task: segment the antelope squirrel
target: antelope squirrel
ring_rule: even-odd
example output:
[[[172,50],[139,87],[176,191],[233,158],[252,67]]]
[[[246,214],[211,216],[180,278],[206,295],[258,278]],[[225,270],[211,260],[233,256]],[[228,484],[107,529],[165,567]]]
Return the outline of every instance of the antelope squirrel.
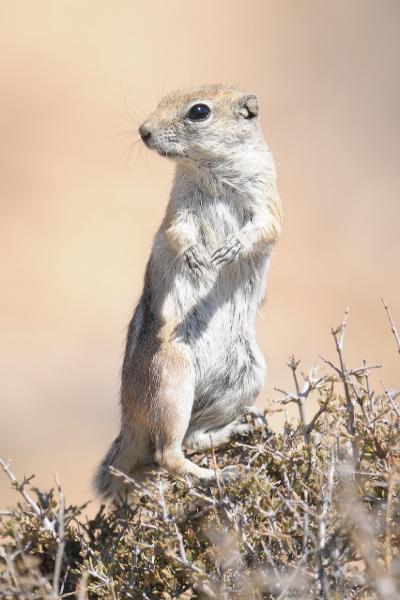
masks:
[[[155,238],[146,271],[143,291],[129,326],[122,370],[121,397],[121,430],[98,469],[95,481],[96,489],[103,497],[118,496],[125,488],[121,480],[109,473],[110,464],[137,480],[154,463],[175,474],[189,474],[208,481],[214,478],[214,471],[197,465],[184,456],[183,447],[200,450],[224,444],[237,432],[247,431],[249,425],[240,420],[249,411],[263,384],[266,366],[255,337],[256,312],[264,297],[266,273],[272,248],[280,236],[283,213],[276,186],[276,171],[273,159],[265,143],[258,119],[258,102],[256,96],[244,93],[233,87],[207,85],[168,94],[140,127],[139,133],[146,146],[176,162],[176,173],[166,213]]]

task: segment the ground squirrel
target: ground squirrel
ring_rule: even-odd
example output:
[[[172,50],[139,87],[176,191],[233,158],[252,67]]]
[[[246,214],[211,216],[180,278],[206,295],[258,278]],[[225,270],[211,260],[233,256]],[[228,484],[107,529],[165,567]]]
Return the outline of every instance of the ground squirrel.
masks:
[[[142,140],[150,148],[176,161],[176,173],[165,216],[155,237],[145,276],[143,292],[129,326],[122,372],[121,397],[121,431],[98,469],[95,482],[98,491],[103,497],[116,496],[124,490],[121,480],[110,473],[110,464],[137,480],[150,466],[156,464],[175,474],[189,474],[208,481],[214,478],[214,471],[197,465],[184,456],[183,447],[201,450],[226,443],[235,432],[244,432],[249,426],[241,419],[250,409],[262,387],[265,375],[265,360],[255,340],[255,321],[257,309],[264,297],[265,279],[270,253],[281,233],[282,209],[276,186],[276,171],[273,159],[264,141],[258,118],[258,102],[256,96],[244,93],[233,87],[208,85],[166,95],[139,129]]]

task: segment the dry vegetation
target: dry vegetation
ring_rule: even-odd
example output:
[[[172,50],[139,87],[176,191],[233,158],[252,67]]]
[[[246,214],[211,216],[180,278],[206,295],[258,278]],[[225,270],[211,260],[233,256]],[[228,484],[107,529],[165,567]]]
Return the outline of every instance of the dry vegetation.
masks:
[[[135,507],[102,508],[92,521],[83,517],[84,507],[66,506],[60,486],[48,493],[30,489],[31,479],[16,481],[8,465],[2,461],[3,470],[20,496],[20,504],[0,514],[0,598],[39,599],[74,598],[80,599],[233,599],[237,600],[307,598],[395,600],[400,597],[400,509],[399,496],[400,474],[400,412],[395,393],[384,388],[377,392],[371,390],[369,376],[372,365],[349,370],[344,363],[343,348],[347,314],[341,326],[332,332],[337,354],[336,363],[321,359],[323,368],[319,375],[315,369],[305,377],[294,357],[288,362],[293,374],[293,392],[278,390],[281,394],[280,404],[295,403],[299,410],[299,425],[295,427],[287,422],[282,434],[271,433],[263,417],[255,418],[254,434],[236,440],[228,447],[195,458],[200,464],[211,463],[216,470],[228,464],[238,464],[239,477],[227,483],[219,478],[212,488],[202,487],[190,481],[172,479],[160,473],[146,487],[138,490],[140,501]],[[304,406],[314,396],[320,407],[310,422],[306,422]],[[399,354],[400,340],[389,310],[385,306]]]

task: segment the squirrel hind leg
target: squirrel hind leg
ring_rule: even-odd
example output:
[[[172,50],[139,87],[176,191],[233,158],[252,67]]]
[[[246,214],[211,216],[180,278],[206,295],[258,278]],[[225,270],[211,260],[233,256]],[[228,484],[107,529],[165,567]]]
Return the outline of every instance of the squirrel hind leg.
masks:
[[[214,470],[201,467],[185,457],[182,447],[184,438],[189,427],[194,399],[195,375],[191,357],[183,344],[170,342],[161,347],[152,363],[153,372],[158,383],[158,387],[152,399],[153,410],[151,415],[157,415],[157,420],[152,416],[150,445],[152,449],[154,460],[158,465],[172,475],[189,475],[201,480],[210,481],[215,479]]]

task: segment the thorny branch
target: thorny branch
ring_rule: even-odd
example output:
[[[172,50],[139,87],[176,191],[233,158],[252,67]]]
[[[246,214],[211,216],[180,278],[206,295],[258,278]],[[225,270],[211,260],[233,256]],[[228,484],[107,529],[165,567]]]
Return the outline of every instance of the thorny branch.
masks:
[[[397,347],[398,352],[400,355],[400,337],[399,335],[393,319],[390,311],[383,298],[381,300],[382,302],[388,317],[393,335],[394,336]]]
[[[55,528],[55,521],[50,522],[43,512],[39,505],[37,504],[27,492],[25,488],[29,483],[33,477],[25,478],[20,484],[17,480],[15,476],[11,471],[9,467],[9,463],[7,463],[2,459],[0,457],[0,465],[10,480],[13,486],[22,496],[26,502],[30,505],[34,512],[42,521],[45,528],[51,532],[54,536],[56,535]]]
[[[65,545],[65,501],[64,494],[61,488],[61,486],[57,477],[56,479],[57,490],[59,495],[59,501],[60,505],[58,519],[58,546],[56,556],[53,580],[53,589],[54,593],[58,595],[60,590],[60,578],[63,558]]]
[[[300,361],[296,361],[293,355],[289,360],[288,365],[291,370],[295,385],[295,393],[290,393],[279,388],[274,389],[284,396],[274,403],[286,405],[284,404],[295,403],[299,408],[300,425],[306,444],[310,443],[310,435],[316,425],[319,418],[328,408],[327,403],[321,404],[319,409],[310,422],[306,423],[305,407],[305,403],[307,399],[313,391],[322,389],[328,383],[328,378],[325,376],[318,377],[316,367],[312,367],[307,377],[303,375],[304,383],[300,388],[297,371]]]

